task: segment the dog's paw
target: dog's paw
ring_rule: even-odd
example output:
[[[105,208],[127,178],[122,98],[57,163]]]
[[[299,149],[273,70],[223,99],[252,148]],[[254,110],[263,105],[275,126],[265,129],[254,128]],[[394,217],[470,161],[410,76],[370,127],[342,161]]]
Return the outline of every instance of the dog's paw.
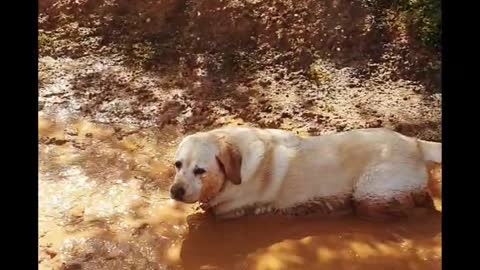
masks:
[[[259,207],[255,209],[254,212],[255,215],[260,215],[264,213],[265,211],[266,210],[262,207]]]
[[[237,210],[236,210],[222,214],[216,214],[216,216],[217,218],[222,220],[225,219],[231,219],[238,218],[245,215],[246,211],[243,209],[239,209]]]
[[[256,215],[260,215],[272,212],[273,211],[273,207],[271,206],[263,206],[255,208],[254,213]]]

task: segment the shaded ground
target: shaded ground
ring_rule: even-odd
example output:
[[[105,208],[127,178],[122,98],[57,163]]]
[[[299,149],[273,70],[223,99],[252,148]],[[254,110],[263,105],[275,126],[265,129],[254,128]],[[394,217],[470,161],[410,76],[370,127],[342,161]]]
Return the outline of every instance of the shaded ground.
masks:
[[[41,269],[310,269],[317,267],[349,269],[440,269],[441,236],[439,215],[422,215],[416,220],[394,225],[372,224],[354,220],[298,221],[257,219],[218,224],[198,214],[189,206],[173,204],[166,199],[166,190],[173,172],[171,164],[172,150],[184,134],[230,124],[236,124],[289,129],[303,135],[315,135],[358,128],[384,126],[408,135],[441,142],[441,104],[439,54],[417,42],[414,25],[386,1],[290,1],[286,0],[204,1],[40,0],[39,60],[40,264]],[[264,234],[266,225],[271,233]]]

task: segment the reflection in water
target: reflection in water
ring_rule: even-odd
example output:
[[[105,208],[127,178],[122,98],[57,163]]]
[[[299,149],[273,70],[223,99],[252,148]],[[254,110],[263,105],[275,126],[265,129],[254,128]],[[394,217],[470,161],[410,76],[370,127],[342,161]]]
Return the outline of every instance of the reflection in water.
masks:
[[[441,218],[439,213],[424,214],[407,221],[388,224],[366,222],[352,217],[321,219],[310,218],[256,217],[227,221],[218,221],[207,215],[195,212],[194,206],[176,203],[168,199],[167,188],[174,173],[172,164],[174,149],[181,136],[173,129],[138,129],[126,126],[106,126],[83,121],[74,121],[67,123],[56,123],[40,117],[39,122],[40,155],[39,160],[39,269],[266,269],[441,269]]]
[[[441,255],[441,224],[439,214],[432,213],[420,216],[415,220],[389,224],[383,223],[373,223],[352,217],[318,219],[314,218],[256,217],[241,220],[219,221],[204,217],[199,221],[189,221],[189,231],[183,242],[181,257],[184,269],[198,269],[203,265],[215,265],[225,269],[336,269],[440,269]]]

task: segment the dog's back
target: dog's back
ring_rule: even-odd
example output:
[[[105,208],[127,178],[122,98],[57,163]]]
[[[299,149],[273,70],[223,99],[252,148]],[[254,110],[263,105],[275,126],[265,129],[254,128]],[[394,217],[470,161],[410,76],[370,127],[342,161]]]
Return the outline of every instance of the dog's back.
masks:
[[[428,155],[424,155],[426,147],[419,146],[418,140],[387,129],[377,128],[379,129],[363,129],[314,137],[305,138],[295,158],[290,160],[289,169],[284,180],[283,187],[278,197],[277,204],[283,209],[319,198],[331,205],[341,200],[350,198],[354,194],[358,195],[354,199],[362,200],[367,198],[380,197],[392,197],[386,200],[393,200],[400,189],[406,193],[423,190],[427,183],[426,167],[430,156],[438,160],[437,154],[440,144],[421,141],[425,144],[429,144]]]

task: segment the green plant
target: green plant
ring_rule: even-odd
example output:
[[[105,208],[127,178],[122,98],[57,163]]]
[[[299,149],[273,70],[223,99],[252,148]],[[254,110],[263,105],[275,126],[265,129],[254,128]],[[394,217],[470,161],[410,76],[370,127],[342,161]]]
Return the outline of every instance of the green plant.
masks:
[[[396,0],[392,1],[386,0],[360,0],[362,5],[374,12],[384,14],[376,19],[382,22],[385,14],[389,11],[394,13],[399,17],[401,21],[407,25],[414,35],[415,39],[419,40],[424,46],[432,48],[439,49],[441,45],[441,0]]]
[[[324,109],[326,112],[331,113],[335,111],[335,107],[333,105],[325,104]]]
[[[49,48],[53,45],[53,39],[44,32],[39,32],[38,35],[38,46],[40,50],[45,50]]]
[[[328,70],[323,67],[320,63],[314,63],[310,66],[309,70],[309,74],[312,79],[319,85],[328,83],[332,80],[332,76]]]
[[[396,5],[398,9],[416,29],[416,36],[425,46],[432,47],[439,49],[441,45],[441,0],[399,0]]]

